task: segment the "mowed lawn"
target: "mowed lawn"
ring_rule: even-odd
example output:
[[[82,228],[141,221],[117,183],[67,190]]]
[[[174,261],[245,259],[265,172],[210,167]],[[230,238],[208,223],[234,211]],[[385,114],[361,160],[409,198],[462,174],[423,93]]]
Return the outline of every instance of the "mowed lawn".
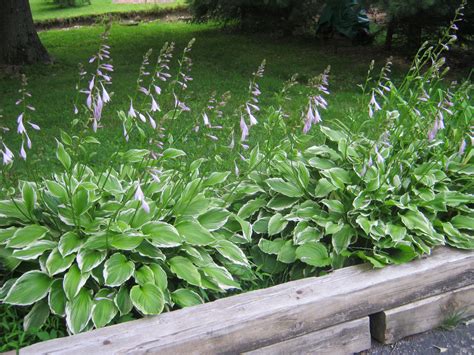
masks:
[[[107,107],[102,122],[105,127],[96,134],[102,143],[94,163],[99,165],[107,162],[121,140],[121,129],[114,118],[118,110],[128,111],[131,96],[135,96],[136,80],[143,55],[150,48],[154,49],[153,62],[162,45],[167,41],[176,43],[175,59],[190,39],[197,38],[191,54],[194,64],[192,72],[193,79],[189,87],[187,103],[192,109],[191,114],[184,115],[175,127],[174,134],[190,127],[214,90],[219,94],[230,90],[232,97],[226,111],[229,115],[247,99],[247,94],[249,79],[263,59],[268,60],[265,75],[261,82],[262,95],[261,100],[262,106],[275,105],[275,94],[294,73],[298,73],[302,82],[322,72],[327,66],[331,65],[329,109],[321,114],[326,122],[338,120],[357,128],[358,123],[352,121],[360,111],[367,108],[360,106],[360,89],[357,84],[364,82],[370,62],[374,58],[378,68],[385,63],[385,55],[375,48],[365,47],[353,47],[349,44],[341,43],[337,46],[299,38],[277,38],[270,35],[238,34],[223,30],[214,24],[200,24],[152,22],[133,27],[114,24],[111,31],[110,42],[114,67],[112,92],[114,92],[112,103]],[[36,65],[21,69],[29,77],[29,90],[32,95],[31,101],[37,110],[29,117],[43,128],[34,134],[32,155],[42,162],[37,166],[41,173],[50,173],[56,164],[54,138],[58,136],[60,128],[69,131],[73,115],[73,101],[76,94],[75,86],[78,76],[78,63],[87,63],[89,57],[97,51],[103,27],[98,26],[40,32],[40,38],[54,59],[54,65]],[[15,121],[20,109],[14,105],[20,85],[20,75],[0,74],[0,114],[4,115],[1,121],[12,129],[4,138],[16,149],[19,145],[19,138],[15,131]],[[286,106],[292,115],[300,116],[307,101],[305,90],[302,85],[292,90],[292,101]],[[191,133],[189,140],[179,148],[207,157],[208,151],[205,142],[193,140]],[[250,137],[255,142],[259,138],[258,127]],[[16,167],[20,174],[24,170],[20,162]],[[85,101],[85,95],[81,94],[81,99]],[[129,147],[135,147],[132,140]],[[172,70],[177,67],[175,61]],[[229,161],[229,170],[233,165]]]
[[[113,0],[91,0],[91,4],[86,4],[78,6],[68,7],[61,7],[53,3],[53,0],[30,0],[30,4],[35,22],[53,19],[65,19],[75,17],[93,15],[98,15],[106,13],[113,13],[135,11],[143,11],[159,9],[173,8],[185,4],[185,0],[177,0],[173,2],[160,4],[149,3],[137,4],[118,4],[113,2]]]

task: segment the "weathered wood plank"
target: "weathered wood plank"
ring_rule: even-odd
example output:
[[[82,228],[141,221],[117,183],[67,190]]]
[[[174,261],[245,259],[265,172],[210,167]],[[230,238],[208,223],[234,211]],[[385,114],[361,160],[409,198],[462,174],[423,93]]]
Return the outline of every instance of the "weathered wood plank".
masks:
[[[394,343],[407,336],[424,332],[438,327],[449,317],[455,314],[459,314],[465,317],[469,317],[474,316],[474,285],[425,299],[399,307],[385,311],[383,311],[371,316],[371,328],[372,336],[381,343],[390,344]]]
[[[138,354],[147,352],[165,354],[232,353],[250,351],[341,323],[364,317],[371,314],[463,287],[474,283],[474,252],[440,248],[427,258],[402,265],[375,270],[366,265],[342,269],[323,277],[306,279],[223,299],[210,303],[157,316],[104,328],[72,337],[44,342],[23,349],[23,354],[86,354],[117,353]]]
[[[344,355],[357,353],[371,348],[371,338],[369,322],[369,316],[364,318],[344,323],[314,332],[292,339],[249,352],[244,354],[253,355],[294,355],[303,354],[334,355]]]

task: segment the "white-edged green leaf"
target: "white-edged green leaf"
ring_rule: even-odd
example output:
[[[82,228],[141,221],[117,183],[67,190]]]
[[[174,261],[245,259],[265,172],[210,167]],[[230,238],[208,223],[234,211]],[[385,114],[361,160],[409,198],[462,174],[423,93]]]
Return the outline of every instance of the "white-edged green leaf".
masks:
[[[92,316],[92,312],[93,304],[89,290],[85,289],[81,289],[77,295],[70,301],[67,302],[66,307],[66,322],[69,330],[72,334],[76,334],[82,331],[86,327]]]
[[[183,242],[183,237],[179,233],[176,228],[169,224],[164,222],[149,222],[141,227],[142,232],[150,242],[154,245],[158,247],[168,248],[180,246]]]
[[[331,183],[328,179],[324,178],[323,178],[318,181],[318,182],[315,189],[314,196],[317,197],[322,198],[320,197],[325,197],[331,193],[332,192],[338,189],[338,188]]]
[[[34,305],[30,311],[25,317],[23,323],[23,329],[26,331],[37,329],[40,329],[50,315],[50,311],[47,300],[41,300]]]
[[[52,280],[46,273],[39,271],[29,271],[20,276],[11,287],[3,302],[8,304],[24,306],[25,305],[30,305],[44,298],[49,292]]]
[[[212,244],[215,240],[214,236],[198,222],[193,220],[185,220],[176,224],[175,228],[183,238],[186,243],[191,245],[200,246],[204,246]]]
[[[316,242],[312,242],[299,246],[296,250],[296,257],[303,262],[309,265],[318,267],[322,267],[327,266],[331,264],[331,260],[329,257],[327,249],[322,243]]]
[[[149,266],[152,271],[154,275],[155,284],[164,292],[168,287],[168,278],[166,273],[160,265],[156,264],[150,264]]]
[[[408,229],[413,230],[418,230],[428,235],[432,236],[435,233],[431,224],[424,214],[418,211],[411,211],[411,210],[400,216],[403,223]]]
[[[63,288],[68,300],[72,300],[79,292],[86,282],[90,275],[90,273],[82,273],[77,265],[78,264],[74,264],[65,275],[63,281]]]
[[[63,288],[63,281],[60,279],[56,279],[52,282],[48,297],[48,302],[50,309],[52,313],[61,316],[65,316],[65,309],[67,300],[66,295]]]
[[[168,262],[171,272],[177,275],[177,277],[187,282],[192,285],[201,286],[201,277],[198,270],[194,264],[188,259],[184,257],[180,256],[172,257]]]
[[[215,283],[219,288],[224,290],[235,289],[240,289],[239,283],[234,280],[230,272],[225,268],[214,264],[214,265],[210,264],[202,268],[201,269],[205,275],[211,279],[211,281]]]
[[[171,293],[171,297],[173,301],[174,302],[178,305],[183,308],[201,304],[205,302],[203,300],[196,292],[186,289],[178,289]]]
[[[115,316],[118,312],[118,310],[114,303],[112,299],[105,299],[95,300],[94,298],[94,303],[92,309],[92,320],[96,328],[100,328],[105,326],[110,323]]]
[[[130,313],[133,307],[133,306],[127,286],[123,285],[122,285],[117,293],[114,298],[114,302],[117,307],[119,311],[121,316],[125,315]]]
[[[140,312],[145,315],[153,315],[160,314],[163,310],[165,301],[164,296],[162,292],[156,285],[151,283],[149,283],[142,285],[137,285],[133,286],[130,292],[130,297],[134,307]]]
[[[209,231],[214,231],[219,229],[227,223],[230,213],[222,208],[212,208],[205,213],[199,216],[198,220],[201,225],[202,226]]]
[[[169,159],[174,159],[182,156],[186,156],[186,153],[183,151],[178,149],[172,148],[168,148],[163,152],[162,159],[165,161]]]
[[[230,172],[214,172],[209,175],[209,177],[205,180],[204,185],[205,186],[212,186],[223,183],[225,182],[230,174]]]
[[[61,237],[59,241],[58,248],[59,251],[63,257],[67,256],[78,251],[83,243],[82,239],[74,232],[68,232],[61,236]]]
[[[402,226],[393,224],[389,222],[386,226],[386,234],[391,237],[392,241],[399,242],[405,239],[407,232],[406,228]]]
[[[340,253],[348,248],[351,242],[352,238],[355,234],[354,230],[351,226],[346,224],[337,232],[333,234],[332,239],[332,244],[334,249],[337,254],[341,254]]]
[[[305,194],[299,189],[299,187],[295,185],[280,178],[272,178],[266,180],[267,185],[273,190],[279,193],[288,197],[301,197]]]
[[[259,198],[257,199],[251,200],[245,203],[239,210],[237,214],[240,218],[247,219],[253,215],[260,209],[268,203],[263,199]]]
[[[17,229],[14,234],[9,240],[7,244],[7,248],[23,248],[28,246],[35,241],[44,237],[48,232],[48,228],[39,225],[33,224],[34,225],[29,225],[25,227]]]
[[[100,264],[104,261],[107,255],[105,251],[94,250],[88,249],[81,249],[77,256],[77,263],[82,273],[89,272]]]
[[[132,261],[128,261],[124,255],[119,253],[115,253],[105,262],[103,276],[104,276],[105,284],[108,286],[120,286],[132,276],[135,269],[135,265]]]
[[[37,198],[35,188],[34,190],[33,184],[29,182],[25,182],[22,189],[22,197],[25,204],[25,206],[27,210],[30,215],[33,210],[36,203]]]
[[[58,141],[57,140],[57,145],[56,156],[66,170],[68,170],[71,168],[71,164],[72,164],[70,156],[66,151],[63,144]]]
[[[51,250],[56,247],[56,242],[48,240],[39,240],[32,243],[26,247],[22,249],[17,249],[12,252],[12,257],[22,260],[29,260],[36,259],[43,254],[46,250]]]
[[[235,264],[240,265],[245,267],[249,267],[248,261],[244,253],[238,246],[231,242],[226,240],[218,240],[213,246],[219,253],[227,259]]]
[[[277,255],[285,244],[285,240],[280,238],[272,240],[267,240],[263,238],[259,240],[258,246],[262,252],[266,254]]]
[[[298,200],[298,198],[287,197],[287,196],[282,195],[278,195],[274,197],[268,202],[267,207],[274,210],[279,211],[287,209],[293,206]]]
[[[142,285],[146,283],[155,283],[154,273],[150,267],[146,265],[144,265],[139,268],[135,270],[134,277],[136,281],[137,284]]]
[[[49,255],[46,261],[46,269],[51,276],[52,276],[65,271],[71,266],[75,259],[75,255],[69,255],[65,257],[61,256],[61,255],[56,247]]]
[[[268,228],[268,233],[270,236],[281,233],[285,228],[288,224],[288,221],[279,213],[277,213],[271,217],[269,221]]]

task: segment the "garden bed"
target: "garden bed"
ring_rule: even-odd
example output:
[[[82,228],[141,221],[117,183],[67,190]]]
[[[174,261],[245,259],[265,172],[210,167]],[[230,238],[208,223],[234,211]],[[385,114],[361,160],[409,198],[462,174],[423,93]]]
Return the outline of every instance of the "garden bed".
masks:
[[[370,343],[367,317],[373,314],[459,289],[474,284],[474,252],[462,251],[439,247],[430,257],[417,260],[404,265],[390,266],[383,269],[372,269],[368,264],[345,268],[319,278],[309,278],[220,300],[214,302],[72,336],[36,344],[22,349],[21,354],[58,353],[144,353],[148,352],[164,354],[189,353],[240,353],[247,352],[270,353],[324,350],[329,351],[337,350],[343,353],[365,350]]]

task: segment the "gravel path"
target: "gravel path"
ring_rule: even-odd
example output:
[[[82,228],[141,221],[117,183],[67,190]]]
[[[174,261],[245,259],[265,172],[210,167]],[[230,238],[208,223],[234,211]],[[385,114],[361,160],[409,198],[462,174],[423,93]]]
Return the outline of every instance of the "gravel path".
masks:
[[[453,330],[448,331],[442,330],[435,330],[420,334],[408,337],[392,345],[383,345],[373,340],[372,349],[366,352],[361,353],[361,355],[433,355],[441,354],[452,355],[469,355],[474,354],[474,320],[469,322],[462,323]]]

